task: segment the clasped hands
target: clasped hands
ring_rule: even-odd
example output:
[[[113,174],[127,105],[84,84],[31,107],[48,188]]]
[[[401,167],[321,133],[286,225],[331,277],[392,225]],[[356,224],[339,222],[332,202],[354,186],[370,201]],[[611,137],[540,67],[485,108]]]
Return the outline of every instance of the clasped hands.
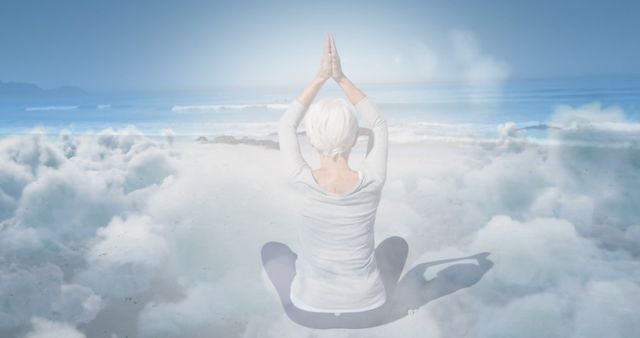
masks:
[[[314,79],[297,98],[300,103],[307,107],[309,107],[318,92],[329,78],[333,78],[343,90],[353,105],[355,105],[367,96],[361,91],[343,74],[339,56],[333,38],[331,34],[327,34],[323,55],[319,72]]]
[[[323,53],[320,69],[316,77],[323,82],[329,79],[329,78],[333,78],[336,82],[340,82],[345,77],[342,71],[340,60],[332,35],[328,32]]]

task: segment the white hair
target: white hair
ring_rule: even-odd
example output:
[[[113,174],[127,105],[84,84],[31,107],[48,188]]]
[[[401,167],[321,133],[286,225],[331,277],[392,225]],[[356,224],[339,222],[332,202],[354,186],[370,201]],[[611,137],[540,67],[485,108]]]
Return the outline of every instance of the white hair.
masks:
[[[355,143],[357,138],[359,127],[355,107],[344,99],[338,98],[326,98],[319,100],[310,107],[305,117],[305,128],[311,144],[317,150],[323,154],[332,158],[349,152]]]

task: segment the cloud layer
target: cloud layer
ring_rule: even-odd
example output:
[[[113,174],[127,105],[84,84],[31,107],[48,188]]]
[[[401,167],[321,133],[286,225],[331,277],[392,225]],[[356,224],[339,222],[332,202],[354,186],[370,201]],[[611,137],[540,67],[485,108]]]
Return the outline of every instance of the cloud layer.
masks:
[[[103,131],[97,135],[77,136],[66,133],[53,137],[38,133],[0,139],[0,300],[0,335],[11,337],[81,337],[104,331],[117,337],[196,337],[200,336],[279,337],[384,337],[392,334],[410,337],[529,337],[627,337],[640,330],[635,316],[640,310],[640,215],[638,209],[640,178],[640,136],[618,108],[589,105],[560,108],[549,123],[565,128],[553,130],[549,146],[528,142],[526,133],[512,124],[503,126],[498,143],[426,143],[395,145],[390,149],[389,177],[378,212],[376,240],[397,234],[407,239],[410,249],[406,270],[420,262],[490,251],[494,267],[474,286],[428,304],[412,315],[382,327],[353,331],[316,331],[297,326],[284,315],[274,291],[260,267],[260,245],[272,240],[288,243],[296,252],[295,226],[280,173],[279,154],[273,150],[245,145],[203,144],[175,141],[170,132],[165,138],[148,138],[133,128]],[[354,167],[361,161],[361,149],[354,153]]]

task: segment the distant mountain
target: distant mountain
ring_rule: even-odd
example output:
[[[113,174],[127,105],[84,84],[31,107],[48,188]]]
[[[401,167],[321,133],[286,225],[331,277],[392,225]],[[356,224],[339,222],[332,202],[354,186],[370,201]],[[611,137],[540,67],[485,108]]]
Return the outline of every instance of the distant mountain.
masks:
[[[88,95],[85,91],[78,87],[71,86],[67,86],[51,89],[43,89],[36,85],[31,83],[11,82],[4,82],[0,81],[0,98],[30,98],[53,97],[75,97]]]

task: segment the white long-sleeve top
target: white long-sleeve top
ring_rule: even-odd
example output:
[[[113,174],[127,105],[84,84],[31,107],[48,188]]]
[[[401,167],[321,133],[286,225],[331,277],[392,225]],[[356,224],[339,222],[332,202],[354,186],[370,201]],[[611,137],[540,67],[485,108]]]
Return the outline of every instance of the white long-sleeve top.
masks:
[[[386,295],[375,258],[374,225],[382,189],[386,180],[388,135],[387,122],[376,106],[366,97],[355,105],[360,117],[360,126],[371,129],[373,138],[369,140],[368,151],[359,174],[359,183],[350,192],[339,194],[327,192],[321,189],[312,174],[312,170],[301,154],[296,131],[308,108],[295,99],[280,120],[279,129],[279,142],[288,181],[292,187],[291,191],[296,195],[298,221],[297,225],[299,242],[298,257],[296,261],[296,274],[292,283],[290,296],[292,303],[300,309],[317,312],[360,312],[378,307],[386,301]]]

